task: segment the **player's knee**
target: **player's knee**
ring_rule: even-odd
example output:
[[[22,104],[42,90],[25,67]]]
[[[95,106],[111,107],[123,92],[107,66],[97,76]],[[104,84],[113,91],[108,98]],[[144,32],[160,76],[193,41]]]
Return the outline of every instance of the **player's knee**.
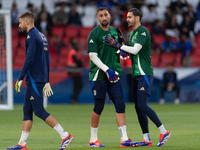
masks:
[[[95,103],[94,108],[93,110],[96,114],[101,115],[102,112],[104,108],[104,101],[106,100],[102,99],[95,99]]]
[[[112,99],[113,102],[115,106],[116,112],[117,113],[125,113],[125,104],[123,98],[123,96],[119,96],[121,97],[116,97]]]
[[[125,103],[121,103],[123,104],[116,106],[116,113],[125,113]]]
[[[23,112],[24,116],[23,117],[23,121],[29,120],[33,120],[33,112],[30,110],[23,108]]]
[[[32,120],[33,120],[33,116],[32,115],[24,114],[23,121]]]
[[[45,111],[44,108],[41,108],[34,110],[35,115],[45,121],[46,119],[50,114]]]
[[[102,106],[99,106],[95,105],[93,110],[96,114],[101,115],[102,112],[104,108],[104,106],[100,105]]]

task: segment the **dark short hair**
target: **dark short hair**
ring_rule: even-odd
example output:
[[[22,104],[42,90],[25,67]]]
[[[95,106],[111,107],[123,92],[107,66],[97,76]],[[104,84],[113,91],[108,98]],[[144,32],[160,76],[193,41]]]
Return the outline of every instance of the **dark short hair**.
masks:
[[[140,18],[140,22],[141,20],[143,15],[141,11],[140,10],[136,8],[133,8],[131,9],[127,12],[132,12],[134,16],[139,16]]]
[[[23,13],[18,17],[21,18],[25,18],[25,17],[29,18],[34,21],[35,19],[33,13],[29,12],[25,12]]]
[[[97,9],[97,13],[100,11],[107,10],[109,12],[107,8],[105,7],[100,7]]]

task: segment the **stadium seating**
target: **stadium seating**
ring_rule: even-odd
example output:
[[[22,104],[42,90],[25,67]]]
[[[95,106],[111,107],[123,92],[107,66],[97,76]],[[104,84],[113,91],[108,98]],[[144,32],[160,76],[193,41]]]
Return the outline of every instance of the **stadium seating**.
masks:
[[[165,38],[166,37],[162,34],[153,34],[152,37],[154,40],[156,44],[160,45],[164,42]]]
[[[68,38],[77,37],[79,32],[79,28],[76,26],[69,26],[65,28],[65,36]]]
[[[60,26],[53,26],[51,29],[51,34],[53,35],[57,35],[59,37],[63,37],[64,33],[64,27]]]
[[[25,54],[24,56],[20,55],[22,56],[18,56],[14,58],[13,63],[13,69],[22,69],[25,59]]]
[[[158,67],[160,60],[160,55],[158,54],[151,54],[151,60],[153,67]]]
[[[179,53],[175,54],[175,56],[174,67],[181,67],[182,66],[181,61],[182,57],[182,53]]]
[[[175,59],[175,54],[173,53],[163,53],[161,56],[161,64],[160,62],[159,67],[166,67],[168,63],[174,63]]]
[[[81,27],[80,30],[80,37],[82,37],[87,38],[90,32],[90,30],[91,32],[93,28],[85,27]]]
[[[200,65],[200,56],[198,55],[193,54],[192,57],[192,66],[195,67],[199,67]]]
[[[23,37],[20,37],[19,41],[20,47],[25,48],[25,42],[26,36],[21,36]]]
[[[12,34],[12,39],[17,38],[18,38],[19,34],[19,28],[16,26],[14,26],[14,28],[13,26],[11,30]]]

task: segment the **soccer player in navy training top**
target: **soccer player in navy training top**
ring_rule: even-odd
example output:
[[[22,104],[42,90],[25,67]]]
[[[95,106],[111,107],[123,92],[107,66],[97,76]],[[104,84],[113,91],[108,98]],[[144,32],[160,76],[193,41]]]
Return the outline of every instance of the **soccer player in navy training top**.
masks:
[[[33,123],[33,112],[37,116],[43,120],[50,126],[58,132],[62,139],[61,148],[60,146],[59,150],[64,150],[68,145],[73,138],[73,136],[64,130],[53,116],[46,112],[43,106],[43,93],[45,97],[50,97],[53,93],[51,87],[49,83],[49,47],[47,38],[40,32],[34,27],[34,15],[30,12],[23,12],[19,17],[19,27],[23,32],[27,32],[27,36],[25,42],[25,52],[26,58],[22,69],[17,81],[16,80],[15,89],[18,94],[20,93],[20,87],[22,83],[24,77],[26,76],[26,88],[23,109],[23,121],[21,138],[17,144],[11,147],[6,148],[9,149],[16,149],[27,150],[26,142]]]

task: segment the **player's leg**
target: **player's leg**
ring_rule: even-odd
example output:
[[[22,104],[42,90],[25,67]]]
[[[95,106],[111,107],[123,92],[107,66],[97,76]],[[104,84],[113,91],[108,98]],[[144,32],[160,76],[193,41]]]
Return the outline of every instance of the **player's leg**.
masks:
[[[23,113],[24,117],[23,115],[22,133],[19,141],[17,145],[10,147],[6,148],[9,149],[19,149],[26,150],[27,148],[26,142],[28,138],[32,125],[33,115],[33,111],[32,106],[30,102],[30,84],[27,84],[27,85],[24,98]]]
[[[90,148],[91,147],[105,147],[105,145],[101,144],[99,140],[98,141],[97,133],[100,117],[102,112],[104,108],[105,103],[105,99],[107,88],[107,84],[106,80],[101,80],[99,81],[91,81],[91,87],[94,99],[94,106],[93,111],[91,117],[91,135],[89,143]]]
[[[109,87],[108,92],[109,96],[113,103],[115,107],[116,111],[116,119],[118,126],[121,138],[120,147],[130,147],[139,146],[139,144],[137,143],[135,144],[132,140],[128,138],[126,128],[125,108],[125,104],[123,96],[123,91],[120,80],[118,82],[114,83],[109,83]]]
[[[61,146],[59,150],[62,150],[66,148],[73,138],[73,136],[64,130],[60,124],[57,121],[54,117],[47,112],[46,111],[43,106],[43,90],[44,84],[42,83],[32,83],[31,94],[31,95],[33,98],[31,101],[31,102],[35,115],[43,120],[50,126],[55,130],[57,131],[57,132],[60,136],[62,140]],[[66,141],[68,142],[65,142]]]
[[[162,143],[161,147],[164,144],[169,137],[170,136],[170,132],[166,130],[158,117],[154,110],[149,107],[147,103],[150,93],[151,86],[153,82],[153,78],[154,77],[145,75],[146,76],[141,76],[137,78],[136,79],[138,83],[137,90],[137,102],[138,108],[140,108],[151,120],[158,128],[160,132],[160,136],[162,136],[160,142],[160,143]],[[163,138],[166,133],[166,137],[167,136],[166,140]],[[164,140],[164,143],[163,141]]]
[[[148,119],[146,115],[138,106],[137,91],[138,82],[137,82],[135,78],[132,78],[132,94],[135,104],[135,108],[137,115],[140,126],[142,130],[143,135],[143,139],[142,142],[138,142],[140,143],[140,146],[151,146],[152,144],[152,142],[150,138],[148,126]]]

